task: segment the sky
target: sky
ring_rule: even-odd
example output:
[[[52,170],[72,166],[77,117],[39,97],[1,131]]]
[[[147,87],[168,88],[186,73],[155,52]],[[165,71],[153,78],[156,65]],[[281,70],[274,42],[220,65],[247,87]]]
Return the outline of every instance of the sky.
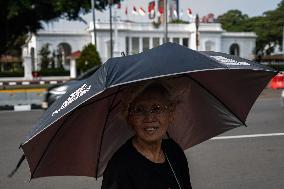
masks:
[[[216,16],[223,14],[229,10],[236,9],[240,10],[244,14],[246,14],[251,17],[256,16],[262,15],[265,11],[274,10],[281,1],[282,0],[179,0],[180,4],[180,11],[182,8],[184,13],[182,17],[183,20],[188,20],[189,18],[186,13],[186,11],[189,7],[192,11],[193,15],[199,14],[200,17],[207,15],[208,13],[212,13]],[[136,6],[137,9],[141,7],[147,12],[148,3],[153,0],[124,0],[121,4],[121,9],[113,8],[113,13],[120,17],[121,20],[125,20],[128,19],[133,21],[142,22],[148,22],[150,21],[147,16],[135,15],[132,12],[133,6]],[[88,26],[82,22],[76,21],[71,21],[61,20],[47,24],[48,25],[44,24],[44,28],[49,31],[56,30],[62,31],[71,30],[75,31],[84,30]],[[108,9],[102,12],[96,10],[96,19],[99,19],[101,21],[108,21],[109,17],[109,13]],[[92,14],[82,15],[82,17],[88,22],[92,20]],[[125,15],[125,10],[128,6],[128,16]]]

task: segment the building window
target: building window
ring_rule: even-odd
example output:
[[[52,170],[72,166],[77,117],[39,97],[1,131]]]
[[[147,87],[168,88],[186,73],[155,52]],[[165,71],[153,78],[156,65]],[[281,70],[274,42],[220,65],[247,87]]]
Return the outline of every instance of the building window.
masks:
[[[157,37],[154,37],[153,40],[153,47],[156,47],[160,45],[159,40],[161,40]]]
[[[64,43],[60,43],[57,47],[57,53],[58,59],[57,63],[60,65],[58,67],[64,66],[63,67],[68,70],[70,65],[70,59],[67,59],[67,57],[71,54],[72,50],[71,45],[67,43],[63,42]]]
[[[127,37],[125,38],[126,42],[125,40],[126,47],[125,52],[126,50],[125,54],[128,55],[129,55],[129,37]]]
[[[173,43],[175,43],[179,44],[179,38],[173,38]]]
[[[143,51],[150,49],[149,48],[149,38],[144,38],[142,39],[143,43]]]
[[[132,39],[131,37],[132,43],[132,54],[138,54],[139,52],[139,38],[137,37],[133,37]]]
[[[215,43],[214,42],[209,40],[210,41],[206,41],[205,44],[205,51],[215,51]]]
[[[230,48],[230,54],[233,55],[239,56],[240,54],[240,48],[238,44],[236,43],[235,43],[231,45]]]
[[[189,41],[188,43],[189,39],[190,38],[183,38],[182,41],[182,45],[188,47]]]

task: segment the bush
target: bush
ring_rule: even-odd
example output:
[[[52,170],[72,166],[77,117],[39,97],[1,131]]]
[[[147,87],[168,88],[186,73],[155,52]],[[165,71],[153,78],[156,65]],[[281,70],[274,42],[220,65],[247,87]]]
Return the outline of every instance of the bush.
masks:
[[[92,44],[87,44],[83,49],[80,56],[77,60],[76,65],[77,65],[77,69],[82,73],[96,66],[101,65],[101,60],[99,54],[96,49],[96,46]]]
[[[11,72],[9,71],[3,71],[5,72],[0,72],[0,77],[24,77],[24,71],[15,71]]]
[[[43,69],[38,72],[40,76],[69,76],[70,74],[70,72],[65,70],[64,68],[46,68],[48,69]]]

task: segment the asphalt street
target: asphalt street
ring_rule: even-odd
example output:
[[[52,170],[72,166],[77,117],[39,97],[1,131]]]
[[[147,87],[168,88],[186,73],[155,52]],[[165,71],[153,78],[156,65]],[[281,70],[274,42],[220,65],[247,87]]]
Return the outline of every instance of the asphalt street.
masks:
[[[279,92],[269,92],[265,91],[255,104],[250,113],[246,122],[248,127],[244,127],[238,128],[223,134],[220,136],[236,136],[236,138],[213,139],[200,144],[186,151],[189,163],[192,184],[194,189],[250,189],[254,188],[263,189],[284,189],[284,114],[284,110],[280,106]],[[6,177],[15,166],[22,153],[22,151],[17,148],[25,135],[33,126],[42,114],[44,110],[33,110],[25,112],[0,111],[0,189],[40,189],[79,189],[96,189],[100,188],[101,178],[97,182],[94,178],[82,177],[52,177],[29,180],[29,170],[26,160],[15,175],[11,179]],[[249,135],[245,138],[241,138],[242,135]],[[268,136],[261,135],[263,134],[272,134]]]

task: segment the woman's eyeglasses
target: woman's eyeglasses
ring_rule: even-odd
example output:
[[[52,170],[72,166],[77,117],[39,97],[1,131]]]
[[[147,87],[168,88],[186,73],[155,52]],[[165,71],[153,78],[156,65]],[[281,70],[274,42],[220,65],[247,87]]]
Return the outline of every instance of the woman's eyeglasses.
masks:
[[[147,108],[141,105],[130,105],[128,109],[128,113],[129,115],[142,116],[147,114],[145,113],[149,113],[157,115],[160,114],[167,112],[171,111],[170,110],[170,106],[166,105],[157,105],[155,104],[151,106],[152,107]]]

